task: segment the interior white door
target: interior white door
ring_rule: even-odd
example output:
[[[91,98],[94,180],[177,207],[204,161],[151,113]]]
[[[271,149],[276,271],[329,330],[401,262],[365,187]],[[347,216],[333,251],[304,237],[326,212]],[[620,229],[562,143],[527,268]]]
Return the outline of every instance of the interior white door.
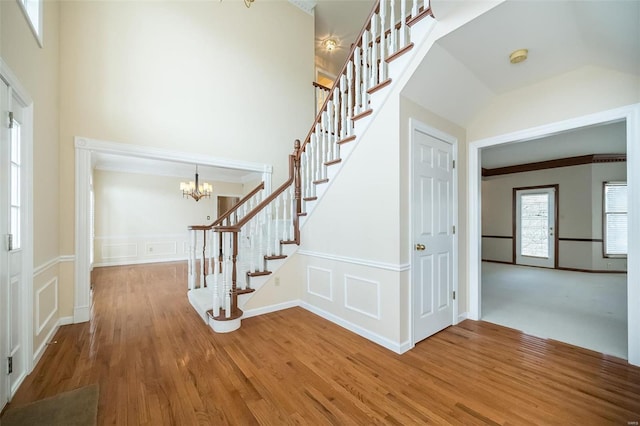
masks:
[[[516,264],[523,265],[554,268],[555,264],[555,187],[543,187],[541,188],[521,189],[515,191],[516,205]]]
[[[9,358],[8,364],[8,399],[12,397],[27,373],[27,354],[25,349],[24,296],[25,286],[23,276],[23,243],[22,238],[24,234],[25,218],[22,200],[24,192],[25,177],[22,144],[23,130],[23,109],[17,99],[13,97],[9,86],[8,92],[8,109],[12,112],[11,120],[3,120],[8,128],[8,143],[4,144],[2,158],[3,182],[2,206],[7,215],[8,220],[4,221],[6,228],[3,233],[6,237],[2,257],[7,269],[3,269],[3,287],[6,286],[7,308],[7,354]]]
[[[9,278],[8,267],[8,247],[4,237],[9,233],[8,226],[8,187],[9,171],[8,167],[9,147],[9,129],[7,123],[9,86],[0,78],[0,112],[2,116],[0,128],[0,235],[4,238],[0,243],[0,363],[0,412],[7,402],[9,397],[9,388],[8,365],[7,361],[9,354],[8,346],[9,338],[9,316],[8,293],[9,287],[8,282]]]
[[[453,145],[414,128],[412,138],[412,207],[413,250],[412,263],[413,335],[415,343],[453,324],[453,263],[454,259],[453,228]]]

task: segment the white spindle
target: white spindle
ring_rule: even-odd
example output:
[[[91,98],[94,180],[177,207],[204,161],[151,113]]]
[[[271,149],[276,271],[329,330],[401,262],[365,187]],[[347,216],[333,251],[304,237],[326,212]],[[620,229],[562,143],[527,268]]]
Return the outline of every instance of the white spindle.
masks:
[[[209,229],[209,241],[208,245],[209,249],[208,254],[208,269],[209,275],[212,274],[212,257],[213,255],[212,250],[213,248],[214,232],[212,228],[210,231]]]
[[[293,185],[289,187],[290,209],[291,210],[289,227],[291,236],[290,240],[295,240],[294,219],[295,215],[297,214],[296,209],[296,207],[294,189]]]
[[[346,132],[346,136],[350,136],[352,133],[352,118],[354,113],[353,106],[354,96],[353,77],[354,65],[352,61],[348,63],[347,72],[347,90],[348,94],[347,99],[347,108],[345,124]]]
[[[348,92],[347,77],[343,74],[340,78],[340,96],[341,100],[340,107],[340,137],[335,139],[344,139],[348,133],[347,128],[347,124],[348,120],[347,116],[348,104]],[[339,158],[338,147],[336,142],[334,150],[334,155],[333,160]]]
[[[334,123],[333,126],[334,131],[331,136],[329,141],[330,143],[330,153],[329,160],[333,160],[336,158],[335,149],[335,145],[339,138],[339,133],[341,130],[341,117],[340,112],[344,101],[341,95],[342,85],[334,89],[334,101],[333,116],[332,118]]]
[[[200,282],[200,288],[204,288],[205,287],[205,283],[206,273],[205,275],[206,267],[205,245],[206,243],[206,231],[203,230],[202,252],[201,255],[201,265]]]
[[[220,250],[219,241],[219,233],[211,232],[214,235],[212,248],[214,255],[213,283],[213,316],[220,316],[220,309],[221,305],[219,275],[220,277],[220,263],[219,254]]]
[[[406,22],[406,4],[408,0],[401,0],[401,17],[402,17],[400,25],[399,34],[400,37],[399,46],[395,48],[398,50],[405,47],[407,43],[406,36],[407,31]]]
[[[290,212],[288,207],[289,203],[289,193],[286,189],[282,195],[283,217],[283,226],[282,241],[289,241],[289,230],[288,226],[289,214]]]
[[[369,83],[370,81],[368,76],[370,64],[369,57],[370,57],[369,38],[369,31],[364,31],[362,38],[362,65],[361,69],[362,73],[361,79],[362,83],[361,88],[362,105],[361,106],[363,112],[368,109],[368,95],[367,91],[369,88]]]
[[[268,205],[264,210],[265,210],[266,215],[267,235],[267,249],[266,253],[267,255],[271,255],[272,254],[274,249],[270,243],[272,240],[272,218],[272,212]]]
[[[362,112],[362,82],[361,78],[362,74],[361,67],[362,69],[362,63],[361,48],[356,46],[354,58],[355,60],[355,81],[354,85],[355,95],[355,103],[354,108],[353,115],[356,115]]]
[[[411,15],[412,17],[416,17],[418,13],[418,4],[419,0],[412,0],[413,2]],[[403,47],[405,46],[400,46]]]
[[[379,76],[379,82],[384,82],[386,78],[386,45],[387,41],[386,30],[386,0],[380,0],[380,53]],[[394,26],[391,22],[390,27],[391,31]],[[390,19],[390,21],[393,21],[393,15]]]
[[[250,231],[249,232],[249,260],[250,264],[249,267],[249,271],[254,272],[256,271],[255,258],[256,258],[255,251],[257,234],[256,231],[256,224],[257,220],[255,216],[249,220],[249,221],[246,225]]]
[[[374,14],[371,19],[370,27],[371,29],[371,61],[370,65],[371,69],[370,74],[370,80],[369,87],[373,87],[378,84],[377,77],[378,79],[378,52],[377,33],[378,27],[377,22],[379,18],[378,14]]]
[[[223,235],[223,252],[224,256],[223,275],[223,285],[224,303],[225,315],[228,319],[231,315],[231,289],[232,285],[231,278],[232,280],[231,269],[231,233],[225,232]]]
[[[388,55],[395,53],[396,45],[396,30],[394,20],[395,22],[395,0],[390,0],[389,6],[390,8],[390,16],[389,23],[390,29],[389,44]],[[406,1],[407,0],[400,0],[403,7]],[[400,20],[404,20],[404,16],[401,12]]]

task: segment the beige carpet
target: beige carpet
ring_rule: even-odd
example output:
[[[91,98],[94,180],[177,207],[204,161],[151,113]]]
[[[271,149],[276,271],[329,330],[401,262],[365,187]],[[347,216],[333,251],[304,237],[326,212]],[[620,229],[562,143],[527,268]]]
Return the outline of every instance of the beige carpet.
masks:
[[[38,426],[42,425],[51,426],[93,426],[97,424],[98,391],[98,384],[93,384],[38,401],[19,407],[7,410],[0,420],[1,426]]]

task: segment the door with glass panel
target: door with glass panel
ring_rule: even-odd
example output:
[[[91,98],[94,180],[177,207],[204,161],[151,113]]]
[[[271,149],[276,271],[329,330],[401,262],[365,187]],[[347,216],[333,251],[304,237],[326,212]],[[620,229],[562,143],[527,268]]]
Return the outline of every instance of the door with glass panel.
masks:
[[[515,188],[514,192],[515,210],[514,208],[515,224],[515,264],[555,268],[556,229],[556,199],[557,189],[554,185],[546,187],[524,188]]]

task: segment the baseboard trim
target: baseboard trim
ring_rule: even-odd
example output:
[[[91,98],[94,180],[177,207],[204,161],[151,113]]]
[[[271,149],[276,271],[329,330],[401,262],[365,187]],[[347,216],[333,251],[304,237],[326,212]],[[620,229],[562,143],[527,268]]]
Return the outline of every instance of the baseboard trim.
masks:
[[[164,258],[150,259],[128,260],[123,260],[108,262],[102,262],[93,264],[93,268],[100,267],[123,266],[134,265],[146,264],[159,263],[166,263],[187,261],[189,259],[186,257],[182,257],[178,258]]]
[[[330,313],[312,305],[304,301],[300,301],[300,307],[309,311],[358,335],[390,350],[398,354],[402,354],[409,349],[405,348],[411,344],[409,342],[397,343],[392,341],[385,337],[379,335]]]
[[[469,318],[469,314],[468,312],[464,312],[464,313],[458,315],[457,322],[459,323]]]
[[[73,323],[80,323],[89,321],[90,317],[90,306],[78,306],[74,307],[74,312],[72,320],[73,320]]]
[[[49,344],[61,326],[68,325],[73,323],[73,317],[70,316],[66,317],[60,317],[54,326],[47,335],[40,346],[33,355],[33,367],[35,367],[40,360],[44,353],[48,344]]]
[[[300,306],[300,300],[293,300],[263,307],[254,309],[244,310],[243,319],[249,318],[291,308]]]

